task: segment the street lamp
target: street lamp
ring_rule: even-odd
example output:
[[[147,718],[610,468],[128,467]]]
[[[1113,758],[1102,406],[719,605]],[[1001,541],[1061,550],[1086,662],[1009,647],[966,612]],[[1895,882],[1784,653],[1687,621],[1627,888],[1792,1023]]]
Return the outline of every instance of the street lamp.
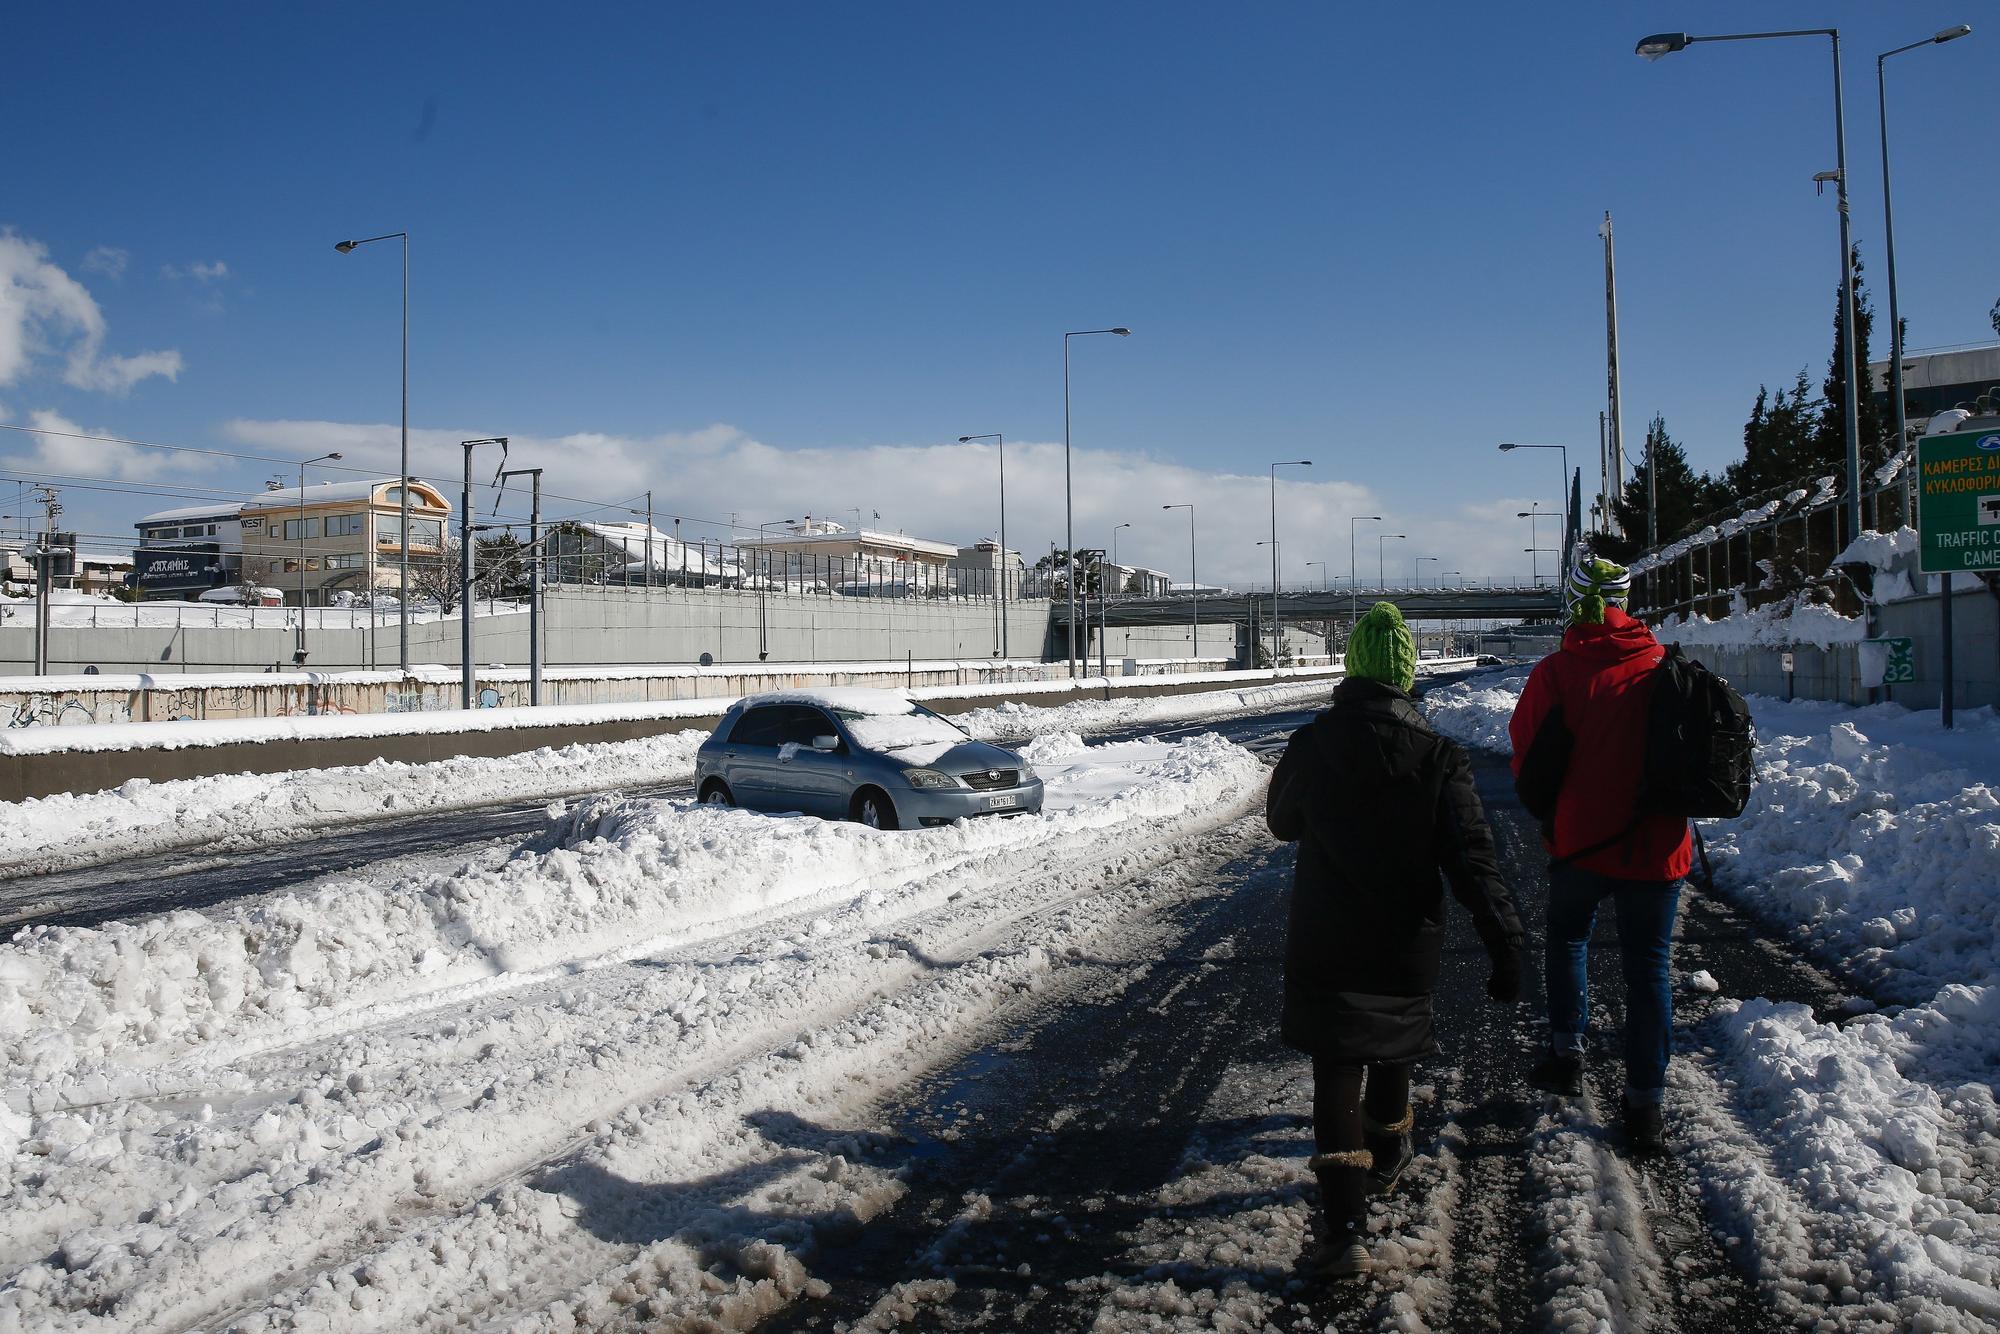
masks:
[[[1273,664],[1275,668],[1280,649],[1280,631],[1278,605],[1279,579],[1279,553],[1275,520],[1275,473],[1278,466],[1292,466],[1307,467],[1312,466],[1310,460],[1278,461],[1270,465],[1270,527],[1273,568],[1272,610]]]
[[[298,511],[299,549],[298,561],[300,610],[294,663],[302,668],[307,659],[306,613],[307,603],[307,583],[306,578],[307,560],[305,543],[307,522],[305,512],[306,469],[309,464],[339,460],[344,456],[339,452],[333,452],[302,461],[299,465],[300,482]]]
[[[1891,359],[1891,392],[1896,449],[1899,453],[1907,446],[1903,374],[1903,332],[1899,316],[1890,181],[1890,165],[1886,110],[1885,61],[1891,56],[1928,45],[1941,44],[1970,34],[1970,25],[1962,24],[1940,30],[1932,38],[1893,49],[1878,56],[1878,93],[1884,198],[1886,275],[1892,340]],[[1940,614],[1946,687],[1942,704],[1942,723],[1948,730],[1952,725],[1952,701],[1950,697],[1951,663],[1953,636],[1952,579],[1949,573],[1940,575]],[[1914,497],[1914,486],[1906,484],[1906,496]],[[1904,522],[1910,523],[1909,505],[1906,500]],[[1906,479],[1914,477],[1914,466],[1905,470]]]
[[[1101,329],[1065,332],[1064,339],[1065,545],[1068,552],[1069,577],[1068,582],[1069,618],[1068,644],[1070,677],[1078,676],[1076,606],[1077,561],[1074,545],[1071,451],[1070,364],[1069,340],[1076,336],[1111,335],[1129,338],[1131,331],[1126,326]]]
[[[1839,32],[1837,28],[1810,29],[1711,35],[1664,33],[1644,37],[1635,47],[1635,53],[1651,61],[1701,42],[1753,40],[1826,36],[1830,39],[1833,71],[1834,126],[1836,137],[1836,168],[1832,178],[1836,182],[1841,271],[1843,416],[1848,488],[1847,503],[1850,542],[1860,533],[1860,470],[1857,396],[1860,388],[1855,353],[1856,345],[1850,219],[1845,156],[1844,116]],[[1657,546],[1657,531],[1649,533],[1649,546]],[[1932,40],[1949,40],[1941,34]]]
[[[410,620],[409,541],[410,505],[408,488],[410,479],[408,427],[409,275],[409,239],[407,231],[366,238],[336,242],[338,253],[349,254],[362,245],[390,239],[401,239],[403,266],[402,333],[402,411],[399,491],[401,495],[400,509],[402,532],[399,547],[399,597],[401,604],[399,627],[399,664],[404,676],[410,672]],[[371,564],[371,593],[373,581]]]
[[[1189,590],[1191,609],[1191,661],[1199,658],[1199,590],[1196,563],[1195,506],[1191,503],[1162,504],[1163,511],[1184,508],[1188,511],[1190,544],[1190,573]]]
[[[999,558],[996,570],[996,608],[1000,625],[997,655],[1004,659],[1008,654],[1005,587],[1008,570],[1008,555],[1006,537],[1005,478],[1004,467],[1004,436],[1000,433],[979,434],[958,437],[959,443],[969,443],[990,438],[995,441],[998,454],[999,488]]]
[[[475,566],[475,544],[471,520],[473,511],[471,465],[474,448],[487,445],[498,445],[502,451],[500,468],[504,470],[509,441],[506,437],[462,440],[463,462],[461,513],[460,602],[461,632],[461,706],[465,711],[474,708],[475,672],[473,589]]]
[[[759,662],[765,661],[768,656],[766,605],[766,588],[769,582],[768,573],[769,569],[768,552],[764,546],[768,528],[800,522],[792,517],[758,524],[758,553],[761,572],[757,579],[759,618]]]
[[[1386,590],[1385,559],[1385,544],[1387,540],[1405,540],[1408,536],[1403,534],[1378,535],[1378,582]]]
[[[1350,516],[1350,561],[1348,575],[1350,583],[1350,625],[1353,624],[1358,614],[1358,581],[1356,573],[1355,552],[1355,524],[1361,521],[1381,521],[1382,516]]]
[[[1256,542],[1257,547],[1270,547],[1273,553],[1274,583],[1271,606],[1271,617],[1273,625],[1273,641],[1271,667],[1275,670],[1279,665],[1279,657],[1281,649],[1277,628],[1277,612],[1276,575],[1280,549],[1279,544],[1275,539]]]
[[[1427,562],[1440,562],[1441,558],[1433,556],[1424,556],[1413,559],[1413,581],[1418,589],[1422,589],[1424,586],[1420,570],[1421,564]]]
[[[1561,479],[1558,510],[1564,517],[1562,546],[1567,550],[1569,543],[1569,525],[1567,517],[1569,508],[1569,482],[1570,476],[1567,460],[1566,446],[1558,444],[1538,444],[1505,442],[1498,445],[1499,451],[1508,452],[1519,449],[1554,449],[1560,452]],[[1650,480],[1654,473],[1649,459],[1648,466]]]
[[[1131,522],[1124,522],[1113,526],[1111,537],[1111,565],[1118,568],[1119,564],[1117,553],[1117,534],[1120,529],[1128,528],[1134,526]]]
[[[1305,562],[1305,568],[1309,569],[1315,566],[1321,567],[1322,575],[1322,592],[1326,591],[1327,581],[1326,562],[1322,560],[1318,561],[1311,561]]]
[[[1517,517],[1528,518],[1531,523],[1531,541],[1536,545],[1526,550],[1539,553],[1539,540],[1538,521],[1543,515],[1537,504],[1533,504],[1530,511],[1517,512]],[[1531,558],[1531,586],[1538,586],[1539,578],[1538,565]]]

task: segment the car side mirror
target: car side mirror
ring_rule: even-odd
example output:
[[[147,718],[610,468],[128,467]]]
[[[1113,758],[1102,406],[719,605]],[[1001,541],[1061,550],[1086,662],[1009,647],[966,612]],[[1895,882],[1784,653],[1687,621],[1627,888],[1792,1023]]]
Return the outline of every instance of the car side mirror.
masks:
[[[821,735],[813,738],[812,743],[812,749],[819,752],[829,753],[836,752],[841,745],[839,737],[832,735]]]

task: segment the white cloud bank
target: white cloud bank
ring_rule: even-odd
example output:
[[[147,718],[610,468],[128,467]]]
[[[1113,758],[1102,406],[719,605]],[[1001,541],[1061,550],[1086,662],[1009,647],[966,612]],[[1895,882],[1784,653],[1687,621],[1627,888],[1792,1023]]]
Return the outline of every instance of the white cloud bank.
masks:
[[[104,353],[106,326],[101,309],[86,288],[47,258],[47,248],[10,230],[0,231],[0,387],[21,381],[43,355],[62,357],[62,380],[73,387],[122,395],[135,384],[154,375],[176,380],[183,364],[179,352],[168,349],[125,356]]]
[[[779,449],[720,423],[698,430],[637,437],[584,432],[548,437],[512,435],[508,466],[543,466],[549,493],[625,503],[653,488],[656,519],[669,532],[674,514],[705,521],[683,527],[687,539],[722,539],[732,513],[747,533],[761,522],[810,514],[853,525],[856,507],[867,525],[963,544],[998,535],[998,456],[991,443]],[[1115,524],[1120,561],[1148,565],[1183,581],[1189,570],[1188,514],[1162,505],[1195,504],[1198,569],[1202,582],[1268,586],[1270,513],[1269,475],[1211,471],[1144,454],[1077,449],[1072,456],[1076,545],[1110,547]],[[1411,535],[1388,548],[1390,582],[1407,582],[1414,555],[1440,557],[1424,566],[1424,580],[1435,584],[1441,571],[1525,572],[1526,523],[1503,525],[1457,511],[1362,528],[1358,562],[1365,583],[1376,575],[1375,528]],[[1301,468],[1280,477],[1277,501],[1285,584],[1320,583],[1319,560],[1336,582],[1347,566],[1349,516],[1388,513],[1365,485],[1324,475],[1332,470],[1322,463],[1318,480]],[[1061,443],[1025,442],[1006,444],[1007,541],[1031,562],[1064,533],[1064,461]],[[395,424],[239,419],[225,424],[227,438],[260,452],[304,458],[338,449],[345,464],[396,474],[399,432]],[[497,432],[471,429],[411,431],[412,470],[458,496],[463,440]],[[474,457],[474,483],[491,481],[498,454],[488,448]],[[575,502],[551,500],[545,508],[555,518],[583,511]],[[1528,502],[1496,499],[1487,508],[1510,515]],[[493,502],[483,490],[475,498],[483,513]]]
[[[163,278],[174,281],[186,279],[206,284],[219,281],[228,276],[230,272],[226,262],[218,260],[211,262],[192,262],[185,265],[163,265],[160,271]]]

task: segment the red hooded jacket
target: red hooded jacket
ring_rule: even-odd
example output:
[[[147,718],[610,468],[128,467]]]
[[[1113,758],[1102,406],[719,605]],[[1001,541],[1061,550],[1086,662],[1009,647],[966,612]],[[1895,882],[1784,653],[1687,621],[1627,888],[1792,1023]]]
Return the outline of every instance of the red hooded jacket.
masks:
[[[1615,607],[1609,607],[1603,624],[1575,624],[1566,631],[1559,651],[1543,659],[1531,673],[1509,725],[1516,774],[1548,714],[1558,711],[1575,741],[1558,800],[1553,841],[1547,844],[1551,857],[1559,859],[1616,835],[1631,825],[1642,772],[1647,717],[1662,650],[1646,626]],[[1687,821],[1674,815],[1650,814],[1641,818],[1630,836],[1571,863],[1580,868],[1623,879],[1668,880],[1684,877],[1691,867],[1692,843]]]

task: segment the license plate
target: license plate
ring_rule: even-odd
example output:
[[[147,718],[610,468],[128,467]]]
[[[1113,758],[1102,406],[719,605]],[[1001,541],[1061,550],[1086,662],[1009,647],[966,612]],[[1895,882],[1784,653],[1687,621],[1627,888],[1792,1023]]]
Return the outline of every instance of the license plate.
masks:
[[[990,810],[1015,808],[1020,804],[1020,799],[1017,795],[1009,794],[989,796],[984,799],[985,808]]]

